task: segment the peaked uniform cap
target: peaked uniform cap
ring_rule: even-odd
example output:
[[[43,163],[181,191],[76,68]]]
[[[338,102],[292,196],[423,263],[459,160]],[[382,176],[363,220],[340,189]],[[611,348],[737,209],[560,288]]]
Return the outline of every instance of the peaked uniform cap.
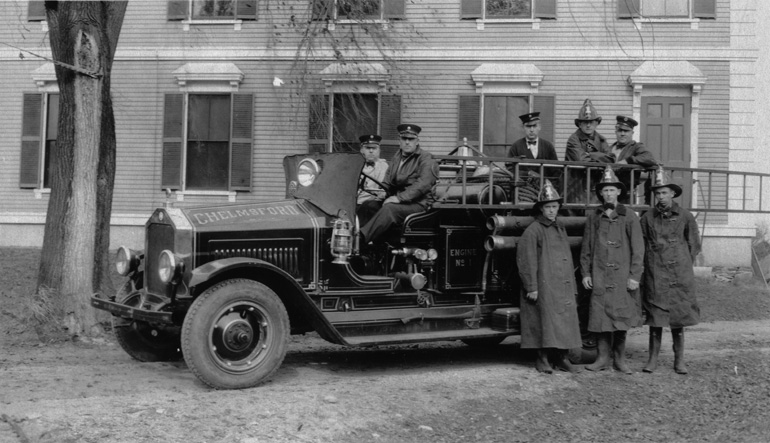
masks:
[[[381,135],[371,134],[369,135],[363,135],[359,137],[359,141],[360,141],[362,147],[364,146],[371,145],[375,145],[379,146],[382,139]]]
[[[579,127],[579,123],[582,121],[597,121],[597,123],[601,123],[602,119],[598,114],[590,99],[585,99],[585,100],[579,112],[578,117],[575,121],[575,125]]]
[[[649,188],[653,191],[660,188],[667,187],[674,191],[675,194],[674,197],[679,197],[682,193],[682,188],[677,184],[671,181],[670,175],[664,170],[662,165],[659,165],[658,169],[656,170],[654,182]]]
[[[616,175],[610,166],[608,165],[603,172],[601,180],[595,187],[595,191],[597,196],[603,201],[601,194],[602,189],[607,186],[613,186],[617,187],[620,191],[620,196],[626,193],[626,187],[623,183],[619,181]]]
[[[632,130],[638,125],[637,121],[630,117],[625,116],[621,115],[616,115],[616,127],[623,128],[628,130]]]
[[[538,199],[535,205],[537,207],[550,202],[562,202],[563,199],[560,196],[553,185],[550,180],[546,179],[542,188],[539,194]]]
[[[521,115],[519,117],[523,124],[532,123],[539,121],[540,121],[540,112],[531,112],[533,113],[529,113]]]
[[[419,135],[422,129],[420,126],[412,124],[401,124],[397,126],[397,130],[400,135],[411,135],[415,136],[415,137]]]

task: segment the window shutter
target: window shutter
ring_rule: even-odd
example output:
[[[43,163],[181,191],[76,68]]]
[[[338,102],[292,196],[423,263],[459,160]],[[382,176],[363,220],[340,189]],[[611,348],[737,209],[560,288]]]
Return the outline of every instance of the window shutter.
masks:
[[[481,99],[480,95],[459,95],[459,101],[458,124],[458,140],[461,141],[465,138],[467,138],[468,143],[476,147],[479,147],[480,125],[480,110]]]
[[[540,137],[541,137],[555,144],[554,142],[555,132],[555,96],[543,95],[535,95],[533,102],[533,112],[540,112],[541,122],[541,128]]]
[[[333,18],[334,0],[311,0],[311,8],[312,20],[330,20]]]
[[[169,0],[168,3],[168,20],[184,20],[188,18],[189,13],[188,9],[190,4],[188,0]]]
[[[383,3],[384,3],[383,18],[388,19],[405,19],[405,0],[384,0]]]
[[[27,21],[46,21],[46,14],[45,10],[44,1],[29,1],[28,8],[28,14]]]
[[[556,0],[534,0],[534,18],[557,19],[556,12]]]
[[[22,127],[21,141],[20,172],[19,184],[20,188],[37,188],[40,184],[40,167],[42,144],[42,114],[43,94],[31,93],[29,94],[23,94]]]
[[[308,145],[310,153],[329,152],[329,96],[321,94],[318,95],[311,95],[309,101],[309,114],[308,118],[309,124],[309,137]]]
[[[243,20],[257,20],[257,14],[258,0],[237,0],[236,18]]]
[[[461,6],[460,19],[478,19],[482,18],[483,14],[484,0],[461,0]]]
[[[639,17],[641,16],[640,9],[640,0],[618,0],[618,18],[628,18]]]
[[[693,16],[697,18],[716,19],[716,0],[693,0]]]
[[[399,135],[397,127],[401,122],[401,111],[402,97],[399,95],[380,95],[380,113],[379,130],[382,137],[381,146],[381,157],[389,161],[399,148]]]
[[[253,160],[252,152],[253,138],[253,112],[254,106],[253,94],[233,94],[232,99],[232,112],[231,153],[230,176],[230,191],[251,191],[252,168]]]
[[[165,94],[164,103],[164,117],[163,132],[162,163],[161,186],[163,190],[169,188],[173,190],[181,189],[182,185],[182,179],[181,174],[182,168],[183,138],[184,94]]]

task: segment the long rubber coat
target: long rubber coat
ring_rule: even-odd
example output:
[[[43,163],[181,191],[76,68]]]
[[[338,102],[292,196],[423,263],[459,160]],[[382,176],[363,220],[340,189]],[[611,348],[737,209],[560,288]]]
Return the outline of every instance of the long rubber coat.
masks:
[[[629,278],[641,283],[643,267],[644,241],[638,216],[622,204],[618,204],[612,218],[608,217],[601,208],[588,212],[582,244],[580,264],[582,277],[592,276],[593,286],[590,305],[588,330],[592,332],[609,332],[629,329],[641,325],[641,303],[639,290],[627,291],[627,283]]]
[[[697,224],[691,213],[674,203],[669,214],[664,214],[655,207],[648,211],[641,217],[641,225],[646,247],[645,260],[645,269],[643,281],[643,306],[648,315],[645,324],[655,327],[667,327],[678,328],[698,324],[700,312],[696,296],[693,263],[701,247]]]
[[[523,284],[520,307],[521,311],[521,348],[552,348],[563,349],[580,348],[582,344],[577,314],[575,277],[571,251],[565,229],[558,221],[553,222],[541,215],[525,231],[518,243],[517,258],[518,270]],[[526,299],[525,293],[538,291],[538,298],[534,303]]]

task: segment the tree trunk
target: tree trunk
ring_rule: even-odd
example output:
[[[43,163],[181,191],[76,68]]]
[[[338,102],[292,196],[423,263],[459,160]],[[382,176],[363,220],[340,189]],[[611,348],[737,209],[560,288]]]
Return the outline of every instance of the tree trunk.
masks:
[[[109,278],[109,232],[115,169],[116,137],[110,90],[111,68],[127,2],[51,1],[45,2],[52,51],[60,93],[57,151],[52,155],[52,181],[37,288],[38,294],[48,299],[49,304],[60,307],[56,317],[71,335],[91,334],[96,322],[95,310],[90,307],[89,298],[95,292],[112,290]]]

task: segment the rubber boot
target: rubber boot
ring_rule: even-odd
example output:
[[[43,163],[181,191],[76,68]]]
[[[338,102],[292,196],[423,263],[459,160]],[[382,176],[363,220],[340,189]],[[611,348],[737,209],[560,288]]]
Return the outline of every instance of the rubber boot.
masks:
[[[537,371],[542,373],[551,374],[553,373],[553,369],[551,365],[548,360],[548,353],[546,349],[537,349],[537,358],[535,363]]]
[[[684,360],[684,332],[683,328],[671,329],[673,344],[673,349],[675,358],[674,361],[674,368],[676,373],[681,374],[687,374],[688,372]]]
[[[626,374],[633,374],[633,372],[627,364],[625,360],[626,331],[615,331],[613,334],[613,344],[612,348],[613,350],[614,368],[617,370]]]
[[[553,365],[554,368],[565,372],[575,373],[579,373],[582,369],[580,366],[574,365],[570,362],[569,355],[569,351],[565,349],[554,349],[552,353]]]
[[[592,371],[601,371],[609,368],[611,363],[610,354],[610,345],[612,334],[611,332],[596,333],[596,338],[598,355],[594,363],[586,366],[585,369]]]
[[[648,373],[653,373],[657,367],[658,358],[661,346],[662,334],[662,327],[649,327],[649,354],[648,361],[642,371]]]

